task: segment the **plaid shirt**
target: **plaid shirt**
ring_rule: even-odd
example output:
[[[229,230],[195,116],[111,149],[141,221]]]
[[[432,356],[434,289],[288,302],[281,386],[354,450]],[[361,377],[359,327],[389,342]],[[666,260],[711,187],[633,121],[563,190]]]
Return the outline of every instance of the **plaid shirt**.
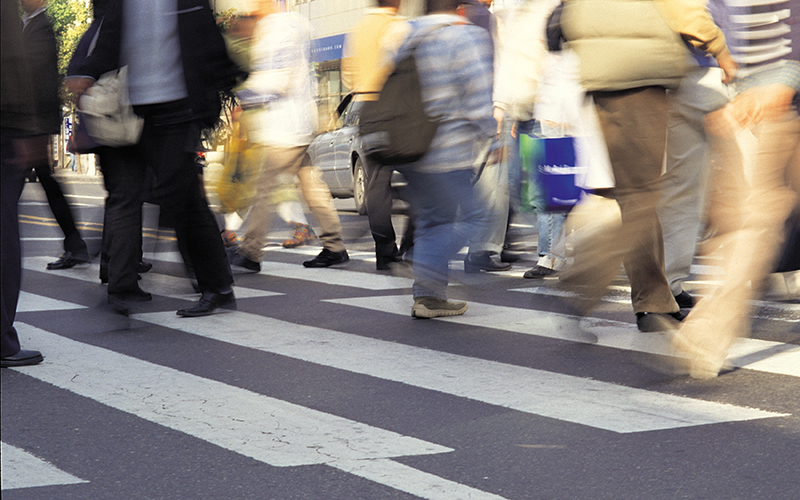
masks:
[[[425,108],[428,115],[439,120],[440,124],[429,151],[413,167],[432,174],[473,167],[480,149],[495,137],[496,123],[493,117],[492,97],[493,89],[492,59],[493,55],[490,37],[486,30],[468,23],[464,17],[454,15],[437,14],[425,16],[412,22],[412,31],[398,52],[395,63],[406,56],[421,37],[429,33],[434,27],[452,24],[432,32],[420,43],[415,52],[416,61],[421,83]]]

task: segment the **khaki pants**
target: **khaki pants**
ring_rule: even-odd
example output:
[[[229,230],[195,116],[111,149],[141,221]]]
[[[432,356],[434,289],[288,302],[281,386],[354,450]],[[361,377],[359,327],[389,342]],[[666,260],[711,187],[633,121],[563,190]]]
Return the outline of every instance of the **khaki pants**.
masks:
[[[727,192],[721,192],[711,199],[711,218],[726,222],[713,242],[703,245],[713,250],[707,255],[722,266],[722,281],[697,303],[681,327],[680,334],[694,352],[698,352],[717,367],[721,366],[729,348],[737,336],[748,335],[751,308],[749,301],[757,296],[759,289],[767,275],[772,272],[780,255],[785,237],[785,222],[793,208],[800,203],[800,117],[796,113],[781,122],[763,123],[754,131],[758,140],[757,151],[750,172],[727,172],[725,179]],[[742,166],[734,161],[722,167],[729,170]]]
[[[340,252],[345,250],[341,234],[341,223],[334,207],[328,186],[322,181],[320,171],[311,165],[306,146],[301,146],[284,148],[261,146],[257,146],[256,154],[263,159],[253,204],[246,218],[246,231],[239,251],[251,260],[258,262],[262,260],[269,230],[275,211],[275,205],[272,200],[272,192],[279,185],[284,174],[298,177],[302,195],[317,221],[319,228],[318,234],[324,247],[332,252]]]

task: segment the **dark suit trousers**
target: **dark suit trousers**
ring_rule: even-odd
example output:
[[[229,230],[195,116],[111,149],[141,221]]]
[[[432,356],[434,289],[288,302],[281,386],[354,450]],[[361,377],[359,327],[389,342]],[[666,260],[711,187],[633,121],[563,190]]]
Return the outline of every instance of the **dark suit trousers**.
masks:
[[[391,179],[394,171],[393,167],[385,166],[370,161],[365,164],[367,171],[366,201],[369,226],[374,240],[377,256],[389,257],[397,254],[396,237],[391,218],[393,199],[391,184]]]
[[[19,338],[13,325],[21,286],[21,256],[20,233],[18,219],[18,202],[24,187],[26,167],[14,162],[15,157],[12,134],[4,128],[0,133],[0,167],[2,171],[0,186],[0,227],[2,234],[0,252],[0,280],[2,284],[0,290],[1,325],[2,331],[0,356],[4,358],[15,355],[20,349]]]
[[[174,222],[176,234],[180,245],[185,245],[201,291],[218,293],[228,291],[233,282],[232,275],[218,225],[207,203],[195,159],[200,143],[200,126],[194,119],[186,100],[161,104],[136,106],[136,112],[145,118],[145,125],[138,152],[148,166],[154,170],[155,182],[152,191],[152,198]],[[134,245],[140,240],[134,239],[130,243]]]
[[[88,253],[87,248],[76,227],[71,209],[58,182],[52,176],[50,165],[46,163],[33,166],[41,185],[44,190],[51,210],[65,237],[64,244],[64,250],[70,252],[76,256],[83,256],[88,257]]]
[[[138,277],[137,268],[141,255],[143,191],[146,165],[136,146],[120,148],[102,147],[98,152],[106,189],[108,193],[105,205],[101,265],[108,273],[109,285],[107,289],[111,292],[124,292],[138,289]]]

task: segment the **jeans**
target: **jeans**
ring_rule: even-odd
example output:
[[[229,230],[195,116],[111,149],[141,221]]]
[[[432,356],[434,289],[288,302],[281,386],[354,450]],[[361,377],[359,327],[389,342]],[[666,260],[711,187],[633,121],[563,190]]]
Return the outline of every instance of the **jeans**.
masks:
[[[415,226],[414,253],[413,263],[415,280],[413,286],[413,297],[430,297],[446,299],[445,290],[449,280],[449,261],[465,244],[470,235],[484,231],[489,222],[488,211],[475,194],[472,182],[473,171],[469,168],[440,173],[423,173],[408,167],[400,169],[408,180],[409,194]]]

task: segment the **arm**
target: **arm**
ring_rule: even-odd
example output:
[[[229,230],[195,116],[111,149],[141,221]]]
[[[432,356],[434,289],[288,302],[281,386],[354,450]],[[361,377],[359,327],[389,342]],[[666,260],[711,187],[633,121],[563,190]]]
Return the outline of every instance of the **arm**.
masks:
[[[707,0],[654,0],[657,8],[671,29],[682,35],[685,40],[693,46],[715,57],[724,74],[723,83],[732,83],[739,66],[734,61],[726,44],[725,37],[721,30],[714,22],[707,8]]]

